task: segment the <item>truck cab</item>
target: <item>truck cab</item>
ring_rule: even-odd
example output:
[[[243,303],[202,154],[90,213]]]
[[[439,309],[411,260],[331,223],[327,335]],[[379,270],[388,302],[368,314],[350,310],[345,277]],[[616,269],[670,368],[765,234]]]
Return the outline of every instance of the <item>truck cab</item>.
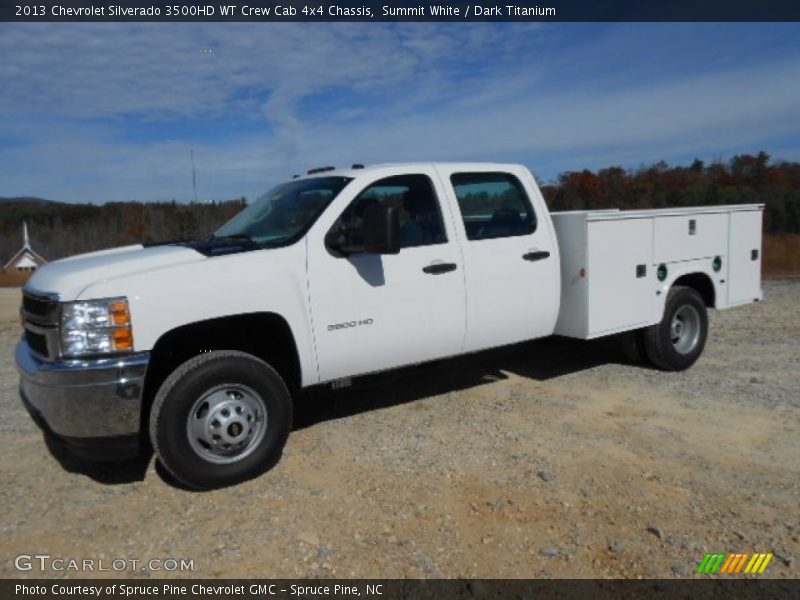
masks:
[[[509,165],[406,165],[375,168],[367,171],[349,193],[336,200],[307,235],[309,309],[313,319],[320,382],[411,364],[553,334],[557,316],[559,294],[558,249],[545,204],[527,169]],[[378,254],[348,247],[351,230],[357,238],[366,209],[382,204],[397,214],[399,234],[397,246],[390,253]]]

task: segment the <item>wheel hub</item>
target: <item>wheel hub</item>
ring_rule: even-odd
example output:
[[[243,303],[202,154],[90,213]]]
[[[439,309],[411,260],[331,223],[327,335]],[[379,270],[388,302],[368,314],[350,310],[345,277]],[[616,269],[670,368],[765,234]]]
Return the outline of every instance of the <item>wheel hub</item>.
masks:
[[[670,323],[670,335],[673,346],[675,350],[682,354],[688,354],[694,350],[699,340],[701,331],[700,316],[696,308],[688,304],[678,307]]]
[[[187,433],[192,449],[201,457],[214,463],[231,463],[240,460],[249,454],[260,443],[266,429],[266,407],[261,397],[249,387],[240,385],[226,384],[211,389],[198,398],[188,416],[187,423]]]

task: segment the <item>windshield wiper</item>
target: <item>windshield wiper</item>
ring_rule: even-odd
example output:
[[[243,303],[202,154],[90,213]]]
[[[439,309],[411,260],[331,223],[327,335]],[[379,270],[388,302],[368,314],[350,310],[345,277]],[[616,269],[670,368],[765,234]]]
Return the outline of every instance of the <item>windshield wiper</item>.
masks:
[[[229,240],[234,242],[238,241],[242,241],[247,242],[251,244],[256,244],[255,240],[251,236],[244,234],[236,234],[217,236],[213,234],[209,237],[209,242]]]

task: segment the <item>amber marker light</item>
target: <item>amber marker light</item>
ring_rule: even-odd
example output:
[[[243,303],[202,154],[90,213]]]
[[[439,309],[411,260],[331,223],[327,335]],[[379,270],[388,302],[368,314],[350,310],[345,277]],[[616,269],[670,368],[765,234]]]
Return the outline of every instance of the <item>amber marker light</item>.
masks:
[[[120,301],[116,301],[109,305],[109,314],[111,322],[115,325],[130,325],[130,313],[128,307],[127,301],[122,300]]]
[[[121,327],[114,330],[113,335],[115,350],[119,351],[124,350],[129,350],[133,348],[133,344],[132,329],[129,327]]]

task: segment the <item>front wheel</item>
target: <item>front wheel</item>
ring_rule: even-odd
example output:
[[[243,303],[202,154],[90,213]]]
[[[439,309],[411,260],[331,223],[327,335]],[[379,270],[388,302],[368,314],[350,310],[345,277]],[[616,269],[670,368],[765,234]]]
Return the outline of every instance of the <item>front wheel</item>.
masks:
[[[669,291],[662,321],[645,329],[643,337],[645,351],[649,360],[656,366],[664,370],[673,371],[685,370],[694,364],[704,349],[708,330],[708,318],[705,304],[701,296],[691,288],[676,286]]]
[[[277,461],[291,429],[292,419],[292,404],[288,390],[278,373],[267,364],[254,356],[239,351],[215,351],[196,356],[178,367],[163,383],[154,401],[150,416],[150,435],[153,447],[162,465],[177,479],[190,487],[206,489],[230,485],[258,475]]]

